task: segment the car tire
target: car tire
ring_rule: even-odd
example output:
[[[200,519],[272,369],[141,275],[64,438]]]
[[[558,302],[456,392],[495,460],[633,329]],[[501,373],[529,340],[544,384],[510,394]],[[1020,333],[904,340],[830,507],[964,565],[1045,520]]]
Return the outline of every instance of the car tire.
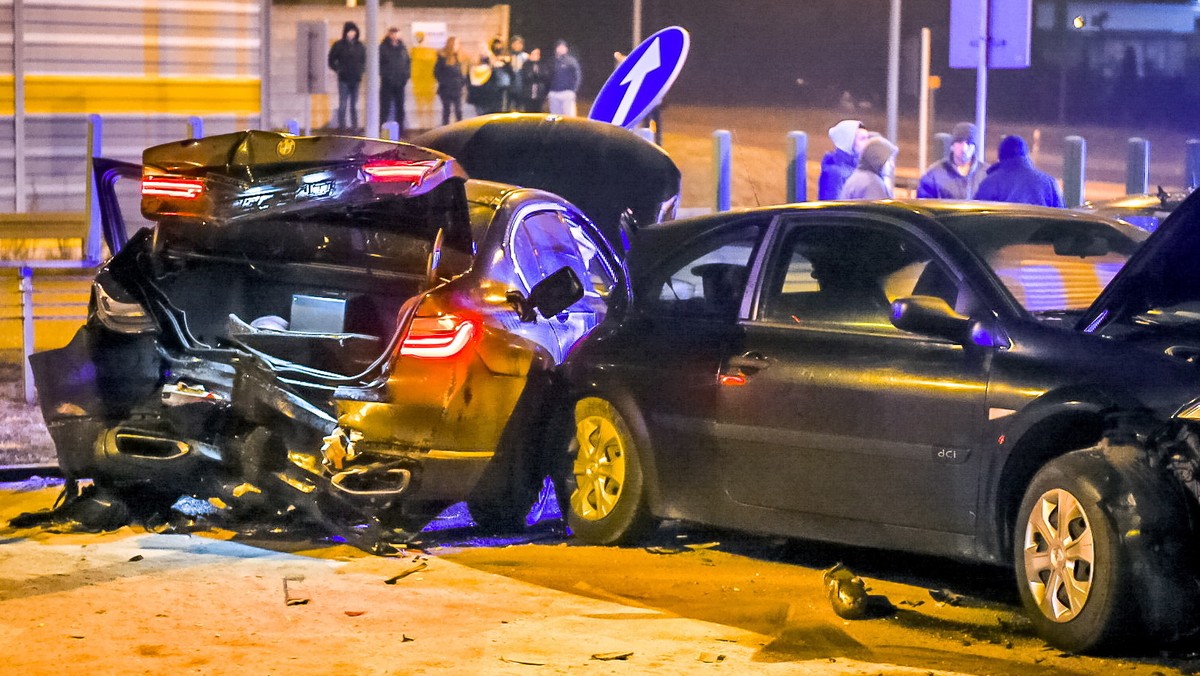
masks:
[[[1049,643],[1061,649],[1076,653],[1098,652],[1111,647],[1114,640],[1123,633],[1136,605],[1129,596],[1134,586],[1127,554],[1123,549],[1111,518],[1099,505],[1103,497],[1102,478],[1065,456],[1048,463],[1036,474],[1025,492],[1014,526],[1014,561],[1019,591],[1025,610],[1038,634]]]
[[[648,507],[642,454],[625,420],[612,404],[600,398],[584,398],[575,407],[575,434],[570,446],[571,467],[566,475],[566,515],[569,526],[577,538],[591,544],[602,545],[632,544],[647,534],[656,526]]]

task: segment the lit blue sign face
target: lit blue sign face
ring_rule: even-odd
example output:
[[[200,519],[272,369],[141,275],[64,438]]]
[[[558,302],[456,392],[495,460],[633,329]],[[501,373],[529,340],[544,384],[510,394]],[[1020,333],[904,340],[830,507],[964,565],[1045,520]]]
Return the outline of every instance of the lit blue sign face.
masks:
[[[603,86],[592,106],[588,118],[628,128],[632,128],[658,104],[674,82],[686,59],[690,40],[688,32],[681,27],[673,26],[659,31],[644,41],[623,60]]]

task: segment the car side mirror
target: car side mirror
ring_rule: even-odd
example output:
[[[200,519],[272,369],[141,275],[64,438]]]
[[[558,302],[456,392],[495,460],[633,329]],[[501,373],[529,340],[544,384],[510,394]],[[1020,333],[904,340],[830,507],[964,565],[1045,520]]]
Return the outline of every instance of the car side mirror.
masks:
[[[892,303],[891,323],[898,329],[913,333],[946,339],[958,343],[964,343],[971,335],[971,320],[955,312],[943,298],[931,296],[911,296],[898,299]]]
[[[506,298],[513,306],[522,322],[530,323],[536,320],[535,310],[545,318],[557,315],[584,297],[583,286],[576,273],[569,267],[564,266],[554,273],[548,276],[533,286],[528,297],[523,296],[520,291],[513,290],[507,291]]]

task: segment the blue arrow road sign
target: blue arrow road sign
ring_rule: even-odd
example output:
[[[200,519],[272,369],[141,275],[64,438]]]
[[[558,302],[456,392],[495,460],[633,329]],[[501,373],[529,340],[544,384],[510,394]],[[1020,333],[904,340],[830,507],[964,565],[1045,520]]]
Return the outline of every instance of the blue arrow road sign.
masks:
[[[644,41],[626,57],[604,84],[590,110],[589,118],[628,128],[632,128],[658,104],[674,82],[687,57],[690,39],[687,31],[677,25],[659,30]]]

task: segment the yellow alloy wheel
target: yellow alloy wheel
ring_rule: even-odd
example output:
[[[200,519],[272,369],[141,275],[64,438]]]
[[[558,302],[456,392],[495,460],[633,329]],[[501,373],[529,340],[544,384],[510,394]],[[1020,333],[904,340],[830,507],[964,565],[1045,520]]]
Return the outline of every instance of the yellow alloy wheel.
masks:
[[[570,498],[571,508],[579,518],[590,521],[599,521],[609,516],[619,503],[626,480],[626,449],[621,435],[611,420],[598,416],[589,416],[577,421],[576,437],[578,448],[573,465],[576,487]]]

